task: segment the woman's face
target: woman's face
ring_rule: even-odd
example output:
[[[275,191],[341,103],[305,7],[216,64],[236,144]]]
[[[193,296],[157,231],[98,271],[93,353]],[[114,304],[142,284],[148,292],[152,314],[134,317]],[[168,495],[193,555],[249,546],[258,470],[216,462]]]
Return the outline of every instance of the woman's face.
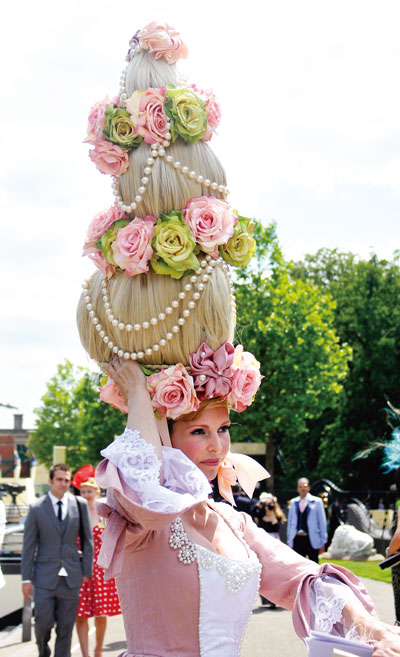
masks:
[[[194,420],[178,420],[174,422],[171,435],[171,443],[173,447],[180,449],[190,460],[194,462],[210,481],[216,477],[218,469],[230,449],[230,437],[229,430],[230,422],[227,408],[223,406],[203,410]]]
[[[80,491],[80,495],[85,499],[88,501],[89,505],[93,504],[95,500],[99,497],[100,493],[101,492],[97,489],[91,486],[81,486]]]

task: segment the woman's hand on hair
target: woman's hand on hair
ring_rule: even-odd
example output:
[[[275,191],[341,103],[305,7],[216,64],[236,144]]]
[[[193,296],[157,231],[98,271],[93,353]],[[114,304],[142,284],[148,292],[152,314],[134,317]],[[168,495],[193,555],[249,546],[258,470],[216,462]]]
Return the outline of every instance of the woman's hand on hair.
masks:
[[[146,378],[138,363],[131,360],[127,360],[115,357],[111,363],[110,362],[106,368],[106,372],[115,383],[127,402],[139,391],[147,391],[146,384]]]

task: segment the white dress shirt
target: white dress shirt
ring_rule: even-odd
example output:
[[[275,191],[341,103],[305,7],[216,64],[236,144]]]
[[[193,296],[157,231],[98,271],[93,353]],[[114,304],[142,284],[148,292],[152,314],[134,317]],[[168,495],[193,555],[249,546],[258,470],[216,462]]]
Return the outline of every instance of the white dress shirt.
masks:
[[[65,493],[62,498],[58,498],[56,497],[49,491],[48,493],[50,500],[52,503],[53,507],[56,517],[58,517],[58,508],[59,510],[58,502],[61,501],[62,503],[62,520],[64,520],[67,514],[68,510],[68,493]]]

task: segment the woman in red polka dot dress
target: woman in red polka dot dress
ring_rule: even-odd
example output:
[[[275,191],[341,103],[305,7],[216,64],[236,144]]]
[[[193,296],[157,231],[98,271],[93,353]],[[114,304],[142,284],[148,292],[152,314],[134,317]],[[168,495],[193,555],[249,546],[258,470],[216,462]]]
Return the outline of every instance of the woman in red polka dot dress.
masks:
[[[93,576],[85,583],[81,587],[76,623],[76,627],[83,657],[89,657],[88,618],[94,617],[96,633],[96,646],[94,650],[94,657],[101,657],[107,621],[107,616],[113,616],[121,613],[119,601],[114,579],[104,582],[104,570],[97,565],[97,559],[101,546],[101,535],[105,526],[96,512],[95,501],[100,495],[100,490],[95,482],[94,478],[90,477],[80,485],[80,495],[87,500],[90,515],[94,544],[94,553]]]

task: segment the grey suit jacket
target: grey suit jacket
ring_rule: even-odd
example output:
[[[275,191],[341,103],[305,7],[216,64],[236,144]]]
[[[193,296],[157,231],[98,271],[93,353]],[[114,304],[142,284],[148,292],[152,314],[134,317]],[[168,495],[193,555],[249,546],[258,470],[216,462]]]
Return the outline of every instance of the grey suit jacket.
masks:
[[[76,497],[68,492],[68,511],[65,520],[61,522],[57,519],[50,499],[47,494],[32,503],[25,522],[23,548],[21,567],[22,580],[30,580],[36,586],[52,590],[56,588],[59,581],[58,573],[63,566],[67,572],[66,583],[71,588],[79,587],[83,576],[92,577],[93,555],[93,541],[88,509],[86,500],[78,498],[81,506],[84,542],[82,558],[78,550],[77,537],[79,533],[79,512]]]

